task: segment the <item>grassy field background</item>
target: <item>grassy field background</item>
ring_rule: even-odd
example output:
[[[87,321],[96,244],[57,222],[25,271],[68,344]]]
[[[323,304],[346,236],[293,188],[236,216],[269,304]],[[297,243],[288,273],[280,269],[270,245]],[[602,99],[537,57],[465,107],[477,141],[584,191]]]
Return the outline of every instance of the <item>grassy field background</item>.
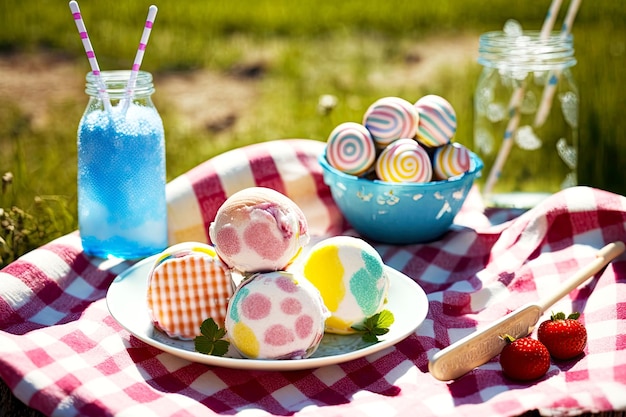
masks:
[[[230,148],[261,141],[291,137],[325,140],[332,127],[343,121],[359,121],[366,107],[378,97],[394,95],[414,100],[426,94],[440,94],[454,104],[459,121],[457,141],[471,146],[473,89],[480,70],[475,60],[455,66],[452,47],[449,63],[442,63],[436,74],[423,79],[419,74],[406,74],[412,63],[427,58],[414,53],[415,45],[462,37],[476,40],[482,31],[500,30],[507,19],[516,18],[527,29],[539,29],[551,1],[513,2],[506,0],[443,0],[435,2],[398,1],[335,1],[295,2],[287,0],[190,1],[156,0],[159,11],[142,68],[155,74],[157,92],[153,98],[163,117],[166,130],[168,179],[174,178],[203,161]],[[24,108],[21,96],[0,93],[0,175],[10,172],[12,177],[4,176],[0,204],[0,267],[18,254],[76,228],[76,128],[88,98],[82,93],[82,76],[90,70],[66,1],[31,2],[0,0],[0,61],[43,54],[71,63],[79,77],[50,87],[76,90],[75,99],[68,99],[49,108],[48,123],[39,126]],[[626,195],[623,166],[626,159],[626,123],[623,73],[626,66],[626,10],[622,1],[586,1],[582,3],[573,32],[578,63],[573,71],[580,91],[579,183]],[[159,90],[159,82],[174,74],[186,76],[198,71],[209,71],[222,79],[238,79],[254,87],[254,101],[222,129],[180,126],[169,97]],[[102,69],[130,68],[150,2],[137,1],[109,2],[82,0],[81,9]],[[336,96],[338,105],[328,114],[318,111],[318,99],[325,94]],[[218,111],[219,103],[199,103],[207,112]],[[564,2],[559,23],[569,2]],[[445,43],[438,53],[446,53]],[[42,103],[50,98],[42,94]]]

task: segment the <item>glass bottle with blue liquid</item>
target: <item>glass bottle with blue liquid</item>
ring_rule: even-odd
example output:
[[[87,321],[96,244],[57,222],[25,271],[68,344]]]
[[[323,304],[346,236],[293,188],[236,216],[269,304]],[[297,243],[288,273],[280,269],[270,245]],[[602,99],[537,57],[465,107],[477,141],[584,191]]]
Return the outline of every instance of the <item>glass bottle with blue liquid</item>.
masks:
[[[127,84],[131,71],[102,71],[99,79],[91,72],[87,74],[86,92],[90,99],[78,127],[78,221],[83,248],[86,254],[103,258],[139,259],[159,252],[167,247],[167,213],[165,189],[166,176],[164,131],[161,118],[151,99],[154,89],[152,74],[140,70],[131,96],[127,96]]]

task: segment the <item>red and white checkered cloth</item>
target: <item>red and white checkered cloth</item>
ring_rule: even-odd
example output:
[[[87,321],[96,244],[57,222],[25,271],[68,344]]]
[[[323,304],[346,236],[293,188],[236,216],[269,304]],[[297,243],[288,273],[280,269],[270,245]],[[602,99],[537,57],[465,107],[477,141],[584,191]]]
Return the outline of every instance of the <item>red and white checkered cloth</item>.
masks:
[[[597,249],[615,240],[626,240],[626,198],[588,187],[575,187],[555,195],[523,215],[506,211],[484,213],[475,195],[470,196],[451,231],[438,242],[405,246],[375,245],[386,263],[418,281],[430,300],[428,316],[417,332],[388,350],[345,363],[306,371],[276,372],[233,370],[192,363],[149,346],[130,335],[109,315],[104,298],[110,282],[131,264],[91,259],[82,254],[78,233],[72,233],[31,252],[0,271],[0,376],[24,403],[50,416],[183,416],[238,414],[245,416],[286,415],[312,416],[475,415],[516,415],[532,409],[566,410],[577,412],[626,409],[626,257],[619,258],[590,281],[553,306],[553,310],[580,311],[589,336],[584,356],[575,360],[552,364],[546,377],[531,383],[515,383],[503,378],[496,358],[452,383],[439,382],[428,373],[428,358],[440,349],[522,305],[550,293],[570,275],[593,260]],[[306,140],[284,140],[257,144],[218,156],[168,184],[171,243],[187,240],[207,241],[206,228],[224,199],[238,189],[255,185],[268,186],[287,194],[302,207],[315,234],[349,233],[325,185],[316,159],[325,144]]]

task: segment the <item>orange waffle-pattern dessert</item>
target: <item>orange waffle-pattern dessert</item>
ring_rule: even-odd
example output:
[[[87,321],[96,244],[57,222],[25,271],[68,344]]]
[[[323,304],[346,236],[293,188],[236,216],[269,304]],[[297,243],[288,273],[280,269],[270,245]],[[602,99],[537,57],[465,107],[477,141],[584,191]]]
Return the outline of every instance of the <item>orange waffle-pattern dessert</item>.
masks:
[[[164,252],[157,260],[149,278],[147,298],[149,311],[155,326],[171,337],[183,339],[191,339],[200,334],[200,326],[205,319],[211,316],[221,327],[224,323],[229,299],[232,295],[231,272],[222,264],[211,246],[199,243],[187,243],[173,246]]]

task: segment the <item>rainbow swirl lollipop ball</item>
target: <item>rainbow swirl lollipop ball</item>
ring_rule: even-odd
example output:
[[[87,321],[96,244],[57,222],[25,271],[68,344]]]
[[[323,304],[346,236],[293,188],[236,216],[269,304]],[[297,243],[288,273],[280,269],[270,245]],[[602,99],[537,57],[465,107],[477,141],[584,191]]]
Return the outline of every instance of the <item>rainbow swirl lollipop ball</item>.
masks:
[[[399,139],[387,146],[380,155],[376,162],[376,173],[379,179],[383,181],[394,182],[429,182],[432,178],[432,164],[428,154],[424,148],[413,139]]]
[[[370,132],[363,125],[352,122],[346,122],[337,126],[328,137],[326,154],[328,162],[334,167],[339,170],[352,175],[361,175],[371,168],[376,158],[376,150],[374,141]]]
[[[438,180],[445,180],[462,174],[470,170],[471,162],[471,158],[469,150],[459,143],[449,143],[449,144],[436,148],[433,158],[434,177]]]
[[[444,98],[436,95],[426,95],[418,100],[415,104],[415,108],[419,114],[419,118],[417,132],[417,140],[426,146],[431,147],[435,147],[444,145],[450,142],[456,133],[457,125],[457,120],[455,111],[452,105]]]
[[[381,149],[398,139],[405,138],[414,138],[418,127],[419,115],[415,106],[406,100],[398,97],[384,97],[374,102],[366,111],[363,118],[363,124],[371,133],[377,147]]]

